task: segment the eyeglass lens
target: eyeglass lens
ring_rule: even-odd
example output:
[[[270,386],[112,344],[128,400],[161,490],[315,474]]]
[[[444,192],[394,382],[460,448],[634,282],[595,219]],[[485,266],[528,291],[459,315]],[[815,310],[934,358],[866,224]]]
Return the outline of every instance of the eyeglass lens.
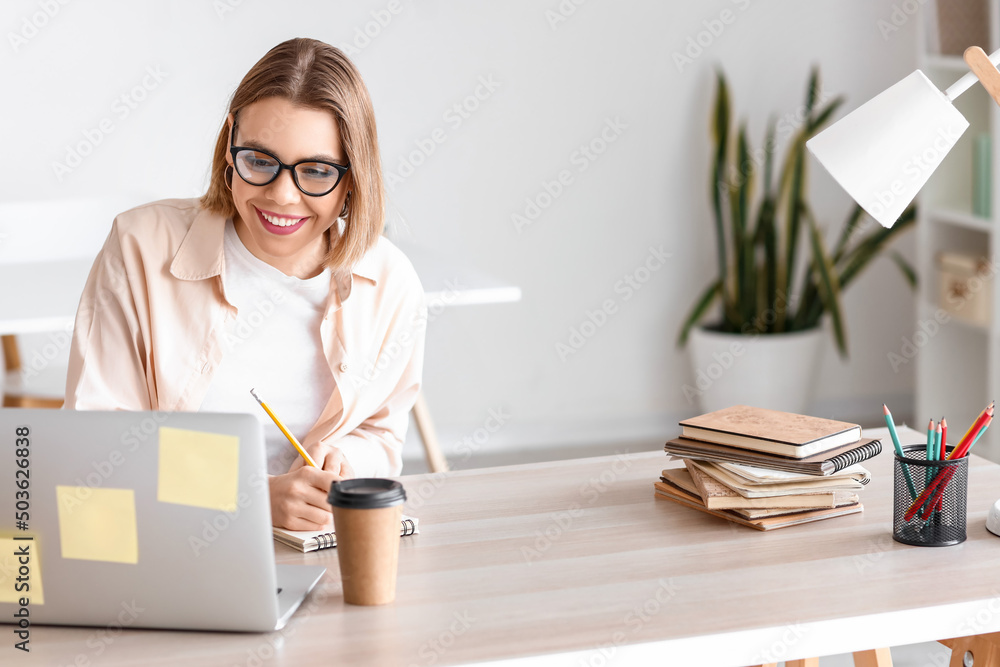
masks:
[[[254,185],[264,185],[275,179],[280,167],[279,162],[274,158],[264,153],[250,149],[245,149],[237,152],[235,163],[241,177]],[[340,177],[340,172],[331,166],[320,162],[304,162],[295,165],[294,174],[297,185],[305,192],[309,194],[324,194],[332,189]]]

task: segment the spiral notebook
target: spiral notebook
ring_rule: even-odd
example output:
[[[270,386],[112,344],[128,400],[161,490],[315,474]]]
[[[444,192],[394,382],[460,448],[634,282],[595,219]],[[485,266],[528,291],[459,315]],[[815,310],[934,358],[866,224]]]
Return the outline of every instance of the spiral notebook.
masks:
[[[684,438],[676,438],[667,442],[664,447],[666,452],[674,457],[740,463],[758,467],[814,475],[829,475],[871,458],[879,454],[882,448],[881,443],[878,439],[866,439],[829,451],[802,458],[791,458],[733,447]]]
[[[304,531],[291,531],[272,526],[274,539],[291,547],[296,548],[304,552],[309,552],[321,549],[336,547],[337,542],[334,530]],[[407,536],[418,533],[418,518],[402,515],[400,536]]]

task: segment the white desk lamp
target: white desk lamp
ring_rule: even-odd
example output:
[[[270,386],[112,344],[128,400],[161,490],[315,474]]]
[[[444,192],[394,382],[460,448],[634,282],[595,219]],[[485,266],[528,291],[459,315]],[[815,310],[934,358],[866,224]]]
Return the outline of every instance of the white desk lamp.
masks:
[[[866,103],[808,141],[806,146],[837,181],[869,214],[885,227],[891,227],[970,124],[951,103],[978,80],[1000,105],[1000,49],[988,57],[980,47],[969,47],[963,57],[972,70],[942,93],[919,69]]]

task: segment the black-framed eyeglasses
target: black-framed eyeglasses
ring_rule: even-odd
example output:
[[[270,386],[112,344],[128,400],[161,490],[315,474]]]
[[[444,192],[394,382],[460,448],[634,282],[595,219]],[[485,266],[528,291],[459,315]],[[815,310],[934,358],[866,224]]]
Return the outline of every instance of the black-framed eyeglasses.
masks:
[[[289,165],[284,163],[274,155],[261,149],[233,145],[238,125],[234,122],[230,148],[235,170],[245,182],[257,186],[264,186],[274,181],[284,168],[290,170],[296,185],[305,195],[316,197],[328,194],[336,188],[351,166],[326,161],[308,160]]]

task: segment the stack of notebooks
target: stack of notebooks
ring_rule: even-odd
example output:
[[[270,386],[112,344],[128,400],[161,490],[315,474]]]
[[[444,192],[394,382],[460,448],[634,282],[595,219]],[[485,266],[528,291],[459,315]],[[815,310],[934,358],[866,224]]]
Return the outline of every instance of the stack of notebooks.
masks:
[[[878,439],[861,439],[861,426],[844,422],[740,405],[706,414],[681,422],[682,436],[665,443],[665,452],[684,461],[685,468],[665,469],[655,487],[656,496],[759,530],[769,530],[863,511],[859,495],[871,476],[859,463],[878,454],[882,448]]]

